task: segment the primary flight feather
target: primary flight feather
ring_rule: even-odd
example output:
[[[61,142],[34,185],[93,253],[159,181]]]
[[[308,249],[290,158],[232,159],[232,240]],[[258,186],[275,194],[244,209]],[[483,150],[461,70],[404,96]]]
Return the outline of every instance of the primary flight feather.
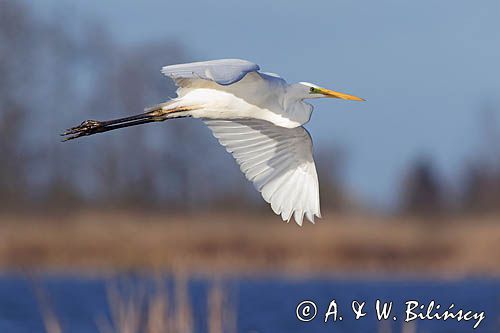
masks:
[[[199,118],[204,121],[218,140],[235,159],[243,172],[270,205],[274,212],[282,217],[283,221],[288,221],[293,217],[300,226],[305,218],[314,223],[314,217],[321,217],[320,208],[318,179],[312,153],[312,142],[309,134],[302,125],[309,121],[313,108],[305,99],[327,97],[361,101],[359,97],[329,90],[307,82],[289,84],[276,74],[261,72],[259,66],[249,61],[237,59],[223,59],[210,61],[164,66],[161,73],[173,79],[177,86],[177,97],[167,102],[145,109],[145,113],[129,117],[106,121],[87,120],[80,125],[72,128],[63,133],[67,140],[120,128],[151,122],[183,117]]]

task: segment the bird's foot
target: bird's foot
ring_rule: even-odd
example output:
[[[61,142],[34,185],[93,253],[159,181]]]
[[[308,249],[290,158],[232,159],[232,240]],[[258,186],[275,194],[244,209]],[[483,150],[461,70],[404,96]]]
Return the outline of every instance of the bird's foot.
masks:
[[[66,141],[78,138],[78,137],[91,135],[100,132],[100,130],[104,128],[105,124],[102,122],[94,120],[86,120],[79,125],[66,130],[65,132],[60,135],[64,137],[63,141]]]

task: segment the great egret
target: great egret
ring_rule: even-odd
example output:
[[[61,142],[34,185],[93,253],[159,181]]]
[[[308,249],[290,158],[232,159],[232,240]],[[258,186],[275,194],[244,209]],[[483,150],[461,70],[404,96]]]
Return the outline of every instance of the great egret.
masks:
[[[88,120],[62,134],[68,140],[116,129],[151,122],[162,121],[173,118],[186,117],[200,118],[205,122],[219,141],[236,160],[240,166],[241,170],[271,206],[274,212],[288,222],[293,216],[298,225],[302,225],[304,216],[314,224],[314,216],[321,217],[318,179],[312,153],[312,143],[310,135],[302,125],[309,121],[314,107],[303,100],[325,97],[362,101],[359,97],[330,90],[305,82],[290,84],[276,74],[261,72],[258,65],[245,60],[235,59],[234,58],[174,65],[163,67],[162,73],[173,79],[178,87],[177,98],[145,109],[145,113],[129,117],[106,121]]]

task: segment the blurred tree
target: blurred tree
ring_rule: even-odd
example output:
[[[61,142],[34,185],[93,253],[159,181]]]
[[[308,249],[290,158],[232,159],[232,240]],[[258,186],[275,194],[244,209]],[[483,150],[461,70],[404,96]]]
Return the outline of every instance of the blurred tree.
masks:
[[[239,167],[218,143],[201,121],[183,119],[137,127],[61,144],[58,135],[65,128],[85,119],[106,119],[139,113],[144,107],[162,102],[175,95],[175,88],[172,82],[161,75],[159,69],[165,65],[190,61],[181,45],[172,40],[131,46],[118,45],[105,27],[97,22],[82,18],[76,19],[63,9],[57,8],[49,19],[43,20],[22,1],[0,1],[0,157],[0,209],[33,207],[50,211],[80,207],[160,209],[177,210],[184,212],[203,210],[226,210],[237,207],[236,202],[242,207],[264,206],[261,200],[239,171]],[[318,168],[326,170],[322,176],[322,190],[328,206],[332,203],[336,207],[343,205],[343,197],[337,176],[337,160],[325,159]]]
[[[323,211],[344,211],[352,209],[356,203],[349,197],[344,185],[341,180],[341,176],[345,158],[344,152],[336,148],[332,148],[332,144],[328,150],[321,150],[315,154],[315,158],[318,176],[320,181],[320,186],[321,206]]]
[[[462,196],[462,210],[468,213],[479,214],[486,214],[500,211],[500,173],[495,169],[491,169],[484,165],[479,164],[467,167],[465,174],[464,186]]]
[[[412,165],[403,184],[403,201],[401,206],[404,212],[409,214],[429,216],[441,214],[445,208],[444,197],[444,191],[443,186],[436,172],[430,159],[426,158],[420,158]]]
[[[499,146],[493,143],[500,142],[500,131],[498,127],[497,109],[488,103],[482,110],[480,114],[480,126],[481,140],[478,150],[479,156],[475,157],[475,162],[468,165],[465,170],[464,174],[463,187],[461,195],[461,207],[464,212],[475,214],[488,214],[500,211],[500,150]]]
[[[35,70],[30,68],[31,63],[29,56],[32,46],[36,44],[36,24],[30,16],[26,14],[22,5],[14,2],[8,2],[2,1],[0,5],[0,154],[1,158],[0,169],[0,209],[19,203],[25,200],[28,166],[27,162],[28,156],[23,146],[26,140],[27,133],[23,130],[27,121],[29,111],[33,101],[30,94],[24,95],[26,88],[30,89],[30,80],[31,72]]]

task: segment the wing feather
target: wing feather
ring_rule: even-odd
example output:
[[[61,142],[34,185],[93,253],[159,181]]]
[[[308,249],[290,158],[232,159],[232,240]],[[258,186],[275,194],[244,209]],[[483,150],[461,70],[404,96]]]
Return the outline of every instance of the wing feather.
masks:
[[[201,79],[213,81],[221,85],[229,85],[239,81],[248,73],[257,71],[260,69],[258,65],[249,61],[238,59],[222,59],[216,60],[166,66],[162,68],[162,73],[171,78],[179,85],[180,82],[185,79]]]
[[[214,120],[204,119],[205,122],[219,141],[234,157],[245,175],[261,193],[264,199],[268,202],[275,213],[281,216],[284,221],[288,221],[293,217],[298,224],[302,225],[304,217],[314,223],[314,216],[320,217],[319,188],[317,174],[312,155],[312,142],[310,136],[303,127],[291,128],[284,128],[265,121],[248,119],[236,120]]]

